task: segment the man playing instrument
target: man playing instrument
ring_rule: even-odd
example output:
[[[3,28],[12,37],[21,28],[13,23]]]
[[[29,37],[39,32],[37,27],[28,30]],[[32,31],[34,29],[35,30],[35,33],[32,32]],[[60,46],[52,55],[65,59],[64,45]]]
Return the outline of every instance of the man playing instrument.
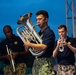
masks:
[[[44,51],[44,52],[41,56],[37,57],[34,61],[32,72],[33,75],[54,75],[53,65],[51,59],[52,54],[54,47],[55,36],[53,30],[49,28],[51,27],[48,26],[48,21],[49,15],[48,17],[48,12],[44,10],[41,10],[37,12],[36,15],[36,20],[38,24],[38,25],[41,29],[39,33],[39,34],[42,38],[42,43],[38,43],[38,44],[30,42],[27,37],[26,40],[26,41],[24,45],[25,45],[25,49],[28,50],[30,49],[28,48],[33,48],[37,50]]]
[[[3,67],[4,71],[4,75],[26,75],[26,63],[25,65],[26,61],[26,55],[27,53],[24,48],[22,40],[17,36],[13,34],[13,31],[10,25],[6,25],[5,27],[4,25],[3,31],[6,37],[0,44],[0,61],[2,61],[5,65],[4,69]],[[12,53],[11,54],[12,58],[10,58],[10,53],[9,55],[10,49]],[[13,63],[9,61],[14,60],[14,62]]]
[[[69,32],[67,31],[67,27],[65,25],[61,25],[58,27],[58,34],[59,34],[60,38],[56,41],[55,48],[53,52],[53,57],[57,57],[58,64],[57,67],[59,67],[57,68],[57,75],[76,75],[76,70],[75,70],[75,57],[74,54],[76,53],[76,39],[75,38],[72,38],[67,36],[67,32]],[[63,47],[60,47],[61,44],[63,45]],[[64,40],[63,42],[61,38],[63,38]],[[62,41],[62,42],[61,41]],[[64,48],[63,47],[64,47]],[[63,49],[62,48],[63,48]]]

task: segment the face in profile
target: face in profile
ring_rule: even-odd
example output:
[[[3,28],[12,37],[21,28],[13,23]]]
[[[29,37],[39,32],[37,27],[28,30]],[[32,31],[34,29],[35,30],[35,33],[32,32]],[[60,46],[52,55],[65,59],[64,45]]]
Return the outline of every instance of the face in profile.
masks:
[[[46,18],[41,14],[36,16],[36,20],[40,28],[42,28],[45,24],[46,26],[47,20],[47,18]]]
[[[12,31],[9,27],[5,27],[4,29],[4,33],[9,40],[12,36]]]

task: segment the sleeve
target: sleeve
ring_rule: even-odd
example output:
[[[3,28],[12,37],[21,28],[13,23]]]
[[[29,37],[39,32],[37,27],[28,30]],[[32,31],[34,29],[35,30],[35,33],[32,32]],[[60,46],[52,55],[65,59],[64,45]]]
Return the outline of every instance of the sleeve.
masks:
[[[4,55],[7,54],[6,48],[5,44],[1,43],[0,44],[0,55]]]
[[[74,40],[74,46],[76,49],[76,38],[74,38],[73,42]]]
[[[44,33],[43,40],[43,42],[42,43],[48,46],[54,43],[55,41],[55,36],[53,32],[51,31],[52,32],[48,32]]]
[[[20,38],[18,38],[17,41],[18,41],[17,50],[21,52],[24,51],[25,51],[25,49],[23,45],[24,44]]]

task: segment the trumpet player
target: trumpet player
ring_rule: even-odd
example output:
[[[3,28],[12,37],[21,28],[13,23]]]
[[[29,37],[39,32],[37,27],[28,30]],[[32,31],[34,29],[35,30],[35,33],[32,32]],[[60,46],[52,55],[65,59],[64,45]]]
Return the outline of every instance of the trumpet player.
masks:
[[[55,48],[53,52],[53,57],[57,57],[57,63],[58,61],[57,70],[57,75],[76,75],[75,62],[75,58],[74,54],[76,53],[76,39],[74,38],[70,38],[72,37],[67,36],[67,31],[68,33],[67,28],[65,25],[60,25],[58,28],[58,33],[60,37],[56,42],[55,44]]]
[[[13,34],[13,31],[10,25],[5,25],[3,29],[3,31],[6,37],[1,43],[0,46],[0,60],[4,62],[5,66],[3,67],[4,71],[3,69],[4,75],[26,75],[26,66],[25,61],[26,59],[25,58],[26,54],[23,44],[22,40],[17,36]],[[12,63],[9,62],[12,61]]]

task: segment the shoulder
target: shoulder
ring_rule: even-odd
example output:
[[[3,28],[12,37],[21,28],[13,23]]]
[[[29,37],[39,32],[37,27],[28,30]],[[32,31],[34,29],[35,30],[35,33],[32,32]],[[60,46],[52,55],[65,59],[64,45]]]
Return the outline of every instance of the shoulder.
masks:
[[[73,38],[74,43],[76,44],[76,38]]]
[[[7,42],[7,39],[5,39],[1,41],[1,45],[2,44]]]
[[[0,42],[0,47],[2,47],[6,46],[7,42],[8,42],[7,39],[5,39]]]
[[[44,31],[44,33],[50,34],[54,34],[54,31],[48,26]]]
[[[19,44],[23,44],[23,42],[19,36],[14,36],[15,39]]]
[[[67,40],[74,41],[76,41],[76,38],[71,37],[67,36]]]
[[[12,36],[16,39],[21,40],[19,36],[16,35]]]
[[[67,42],[70,42],[72,44],[76,44],[76,38],[71,37],[67,37]]]
[[[50,40],[55,40],[55,35],[52,29],[49,28],[51,27],[47,27],[43,33],[43,37]]]

